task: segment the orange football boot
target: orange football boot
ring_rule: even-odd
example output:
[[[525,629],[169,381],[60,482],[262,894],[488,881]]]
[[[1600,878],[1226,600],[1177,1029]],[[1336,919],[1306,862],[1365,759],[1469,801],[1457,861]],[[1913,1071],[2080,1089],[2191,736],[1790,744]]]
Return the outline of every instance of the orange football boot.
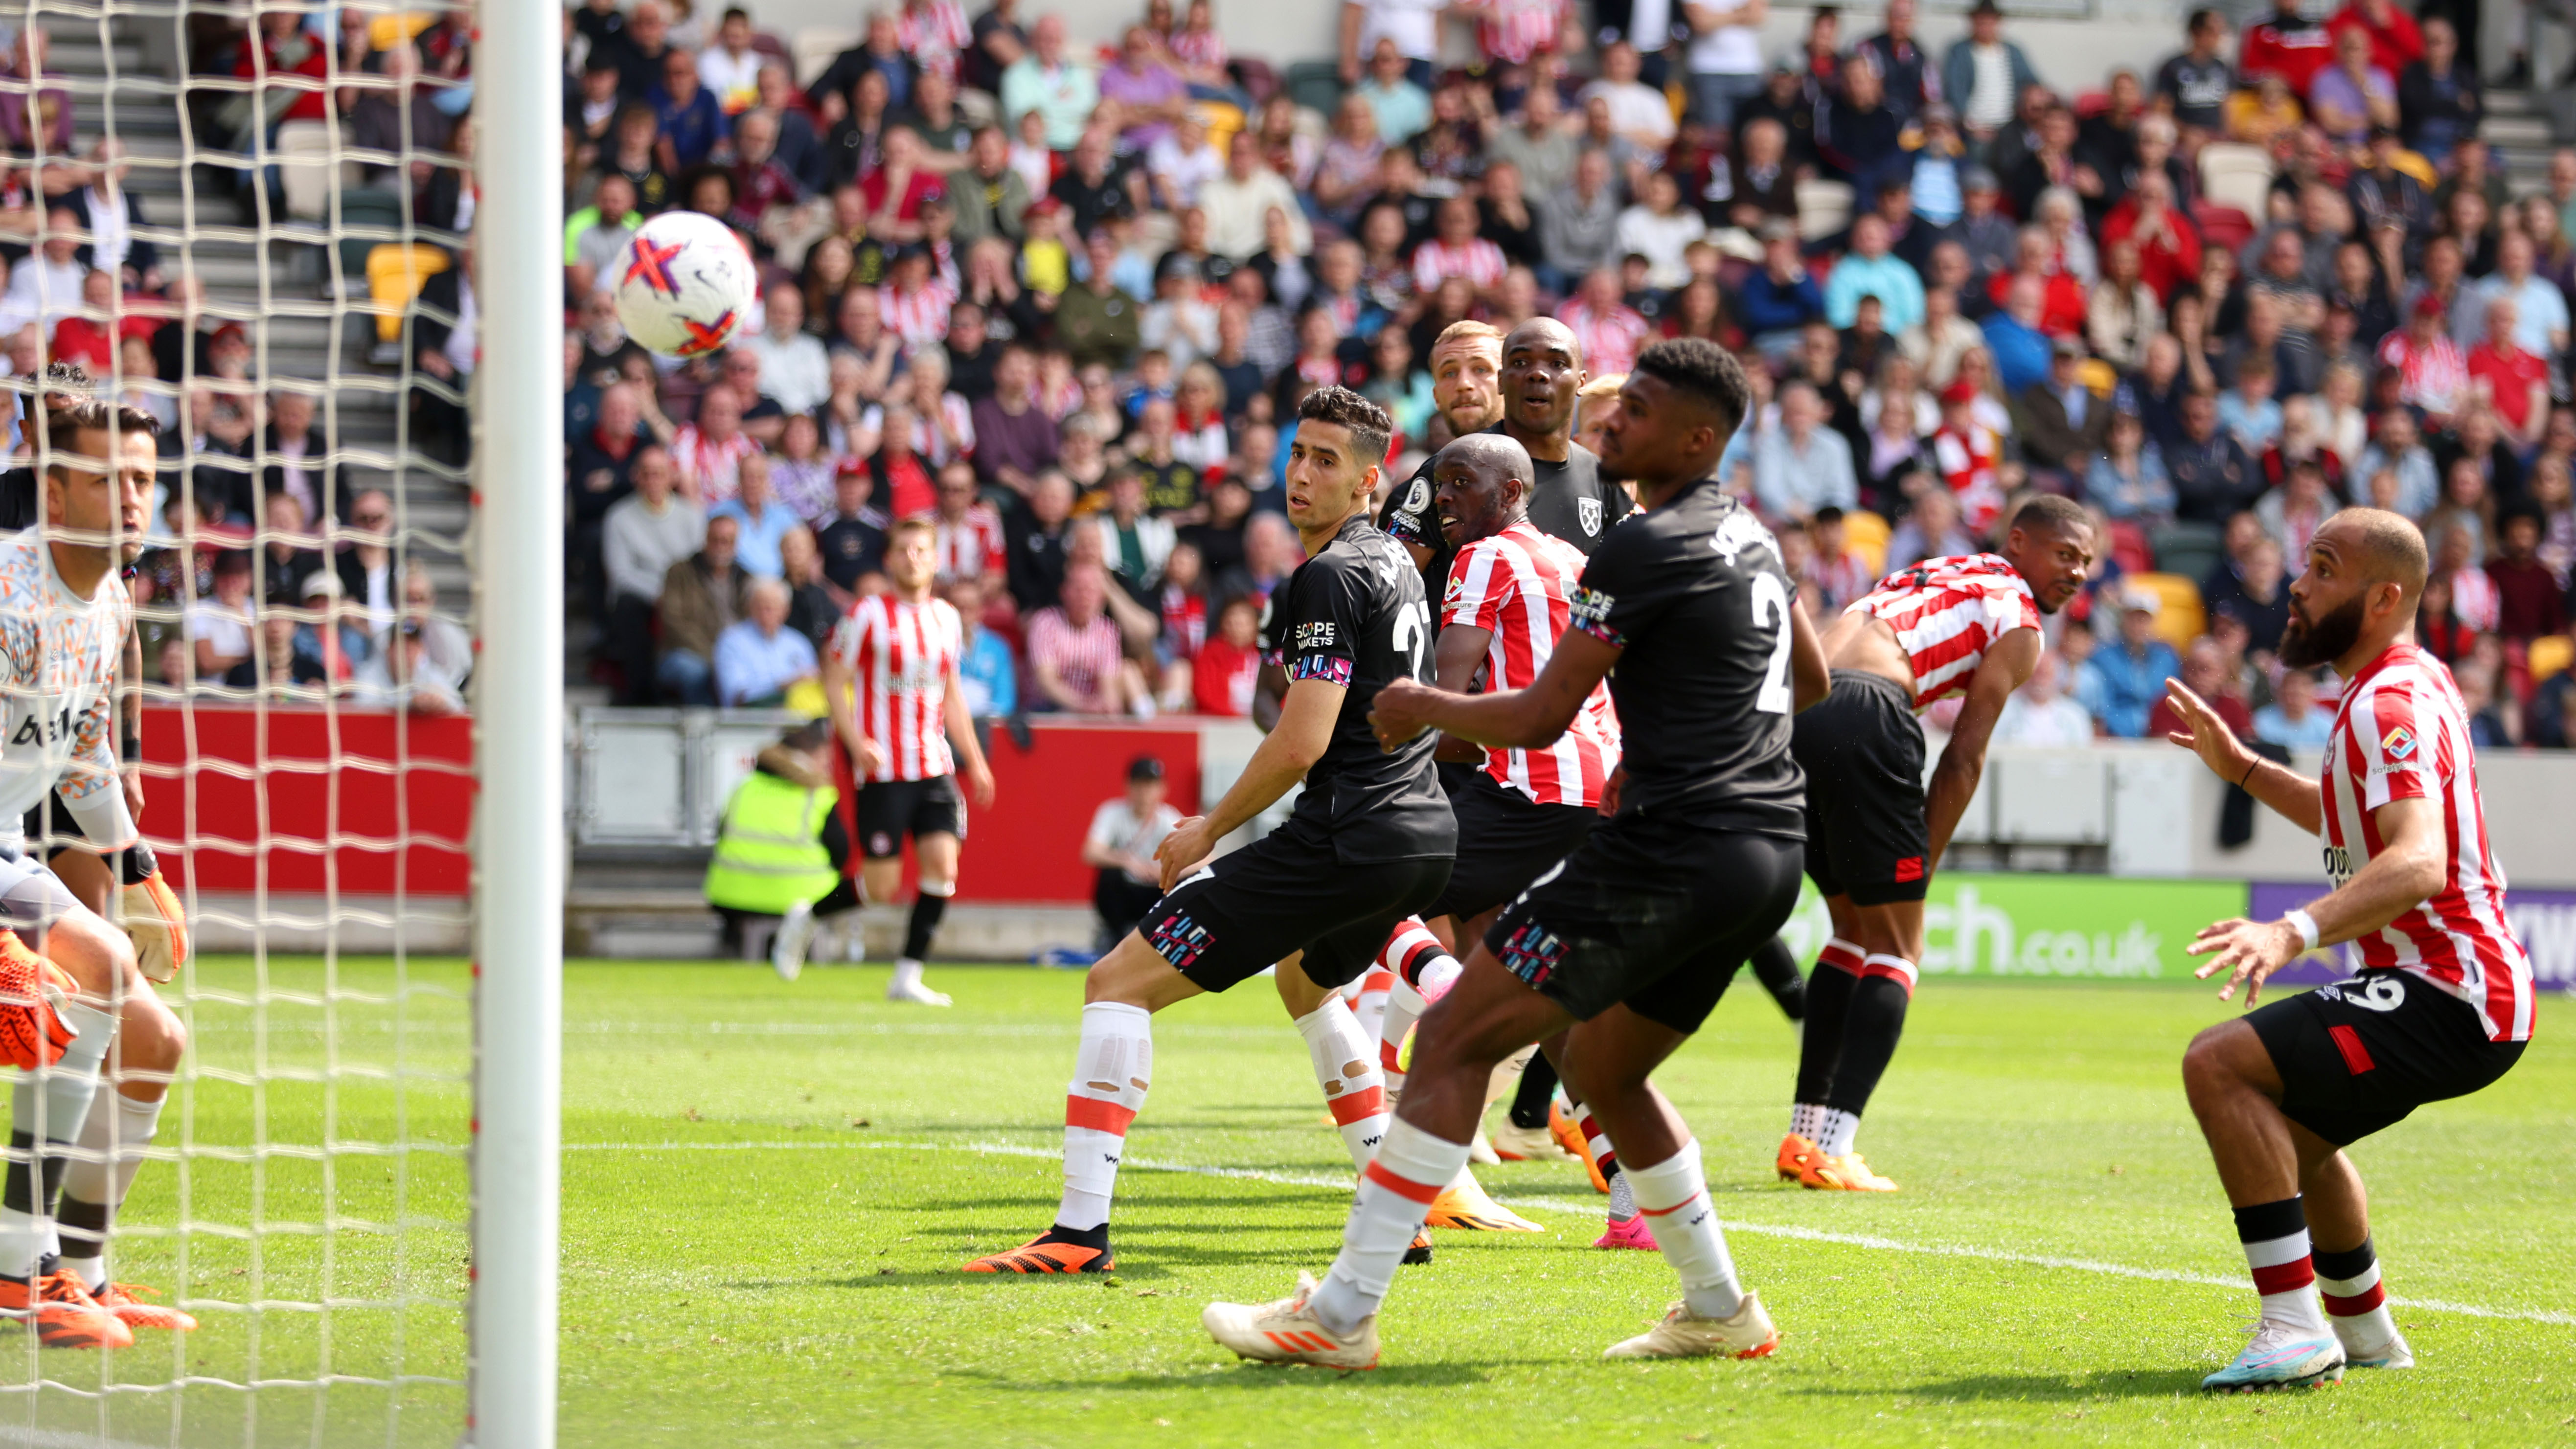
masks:
[[[1794,1131],[1784,1136],[1775,1160],[1775,1167],[1779,1178],[1785,1181],[1802,1182],[1810,1164],[1822,1161],[1823,1157],[1815,1142]]]
[[[1799,1179],[1801,1186],[1813,1190],[1833,1190],[1859,1192],[1895,1192],[1900,1189],[1893,1181],[1878,1175],[1868,1168],[1859,1153],[1855,1152],[1836,1157],[1818,1156],[1803,1169]]]
[[[1556,1140],[1583,1163],[1595,1191],[1606,1195],[1610,1189],[1606,1178],[1601,1172],[1577,1119],[1567,1113],[1561,1102],[1551,1102],[1549,1127]]]
[[[143,1297],[159,1297],[159,1291],[145,1286],[112,1281],[92,1295],[97,1303],[134,1329],[152,1329],[185,1332],[195,1330],[199,1325],[193,1316],[176,1309],[142,1302]]]
[[[1106,1274],[1115,1270],[1114,1258],[1103,1235],[1103,1245],[1098,1247],[1058,1239],[1054,1229],[1015,1248],[973,1259],[962,1270],[969,1273],[1065,1274],[1088,1273]]]
[[[131,1348],[134,1336],[124,1321],[99,1304],[75,1275],[57,1272],[30,1283],[13,1279],[0,1279],[0,1316],[33,1322],[41,1344],[48,1347],[87,1348]]]

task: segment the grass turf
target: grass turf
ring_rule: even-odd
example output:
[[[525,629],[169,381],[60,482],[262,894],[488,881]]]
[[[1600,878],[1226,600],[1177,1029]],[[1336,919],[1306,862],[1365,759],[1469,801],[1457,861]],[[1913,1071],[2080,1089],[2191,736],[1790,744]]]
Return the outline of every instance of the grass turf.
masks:
[[[1089,1445],[1462,1442],[1747,1443],[1788,1433],[1853,1442],[2538,1443],[2576,1440],[2576,1182],[2567,1163],[2576,1051],[2549,1030],[2498,1088],[2425,1111],[2355,1153],[2379,1201],[2373,1229],[2394,1295],[2518,1316],[2401,1307],[2423,1368],[2302,1395],[2206,1400],[2194,1386],[2235,1351],[2253,1300],[2175,1072],[2182,1042],[2225,1009],[2199,987],[1932,981],[1863,1135],[1863,1150],[1906,1191],[1875,1199],[1804,1193],[1771,1180],[1796,1038],[1748,981],[1659,1079],[1698,1131],[1738,1262],[1787,1335],[1771,1361],[1604,1366],[1598,1350],[1644,1325],[1675,1292],[1659,1257],[1590,1251],[1600,1199],[1564,1164],[1481,1169],[1488,1187],[1553,1229],[1545,1237],[1442,1234],[1436,1263],[1403,1271],[1385,1317],[1385,1366],[1364,1376],[1234,1365],[1196,1326],[1205,1300],[1269,1298],[1329,1260],[1347,1204],[1348,1163],[1321,1113],[1304,1055],[1262,982],[1175,1008],[1158,1022],[1155,1084],[1121,1180],[1116,1279],[970,1280],[956,1265],[1042,1228],[1058,1192],[1054,1156],[1081,985],[1077,973],[958,967],[933,973],[959,1004],[945,1012],[884,1004],[882,970],[815,970],[794,987],[736,965],[577,963],[566,978],[562,1441],[569,1445],[884,1444]],[[1,1402],[0,1421],[183,1444],[448,1443],[460,1401],[445,1385],[231,1388],[312,1374],[457,1376],[461,1260],[464,1021],[461,969],[414,962],[406,1005],[340,1003],[332,1084],[319,1007],[276,1001],[323,985],[318,963],[271,962],[265,1010],[209,998],[259,985],[244,962],[199,968],[197,1078],[170,1119],[204,1147],[407,1139],[431,1151],[151,1166],[128,1220],[194,1232],[127,1241],[122,1272],[197,1302],[417,1296],[407,1311],[207,1308],[205,1331],[115,1358],[11,1348],[9,1381],[63,1386]],[[340,991],[391,995],[389,966],[341,962]],[[186,1390],[83,1397],[70,1390],[161,1383],[197,1374]]]

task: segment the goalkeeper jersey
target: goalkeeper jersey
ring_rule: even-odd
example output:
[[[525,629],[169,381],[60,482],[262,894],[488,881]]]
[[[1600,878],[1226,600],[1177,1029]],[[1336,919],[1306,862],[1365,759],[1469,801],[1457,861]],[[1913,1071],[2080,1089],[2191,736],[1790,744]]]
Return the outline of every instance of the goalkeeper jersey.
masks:
[[[132,841],[135,830],[120,787],[112,721],[112,692],[132,609],[124,581],[111,570],[90,599],[81,599],[63,582],[39,528],[27,528],[0,541],[0,729],[0,843],[16,843],[24,814],[57,788],[90,839],[104,846]]]

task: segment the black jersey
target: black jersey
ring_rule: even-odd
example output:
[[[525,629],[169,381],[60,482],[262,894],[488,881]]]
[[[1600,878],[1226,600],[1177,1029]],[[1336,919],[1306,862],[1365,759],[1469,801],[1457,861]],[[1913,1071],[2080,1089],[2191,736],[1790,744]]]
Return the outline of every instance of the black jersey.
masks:
[[[1612,526],[1635,509],[1625,490],[1600,478],[1598,457],[1580,444],[1569,444],[1567,458],[1561,462],[1533,459],[1534,474],[1528,512],[1531,523],[1542,532],[1565,540],[1589,556]],[[1442,537],[1436,512],[1430,459],[1426,459],[1410,480],[1393,491],[1380,515],[1379,526],[1398,542],[1432,550],[1422,569],[1427,591],[1436,596],[1443,591],[1456,551]],[[1499,423],[1483,432],[1503,434]]]
[[[1726,495],[1711,478],[1694,485],[1664,506],[1637,514],[1604,541],[1570,595],[1571,626],[1624,650],[1609,680],[1621,726],[1624,769],[1621,813],[1649,809],[1709,824],[1803,838],[1804,776],[1790,755],[1792,610],[1795,591],[1781,565],[1775,540],[1749,507]]]
[[[1430,682],[1431,609],[1414,561],[1363,514],[1348,520],[1331,544],[1301,565],[1273,594],[1267,637],[1281,657],[1290,683],[1320,678],[1347,688],[1328,746],[1308,772],[1289,826],[1324,833],[1344,862],[1374,862],[1453,855],[1457,828],[1434,767],[1437,733],[1427,732],[1390,754],[1380,749],[1367,718],[1378,689],[1397,677]]]

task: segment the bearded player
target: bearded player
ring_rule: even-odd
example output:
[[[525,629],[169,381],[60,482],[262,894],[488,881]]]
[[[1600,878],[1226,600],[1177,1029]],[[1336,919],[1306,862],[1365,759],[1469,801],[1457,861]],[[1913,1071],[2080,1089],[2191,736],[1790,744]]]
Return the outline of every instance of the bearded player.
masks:
[[[1417,749],[1427,728],[1504,747],[1545,748],[1565,730],[1606,676],[1619,712],[1627,776],[1618,813],[1508,908],[1472,953],[1458,984],[1425,1015],[1401,1112],[1368,1167],[1335,1262],[1323,1284],[1304,1274],[1293,1296],[1265,1305],[1210,1304],[1202,1322],[1219,1344],[1249,1359],[1364,1369],[1378,1361],[1378,1315],[1404,1248],[1437,1190],[1464,1163],[1491,1067],[1526,1045],[1568,1031],[1568,1079],[1625,1149],[1639,1207],[1656,1217],[1660,1249],[1680,1274],[1685,1296],[1651,1332],[1610,1347],[1610,1358],[1765,1356],[1779,1339],[1761,1302],[1738,1284],[1689,1132],[1648,1077],[1705,1019],[1739,966],[1786,921],[1799,889],[1802,782],[1789,748],[1791,712],[1826,695],[1827,667],[1765,527],[1711,475],[1751,396],[1735,359],[1704,339],[1670,339],[1646,348],[1605,434],[1604,466],[1636,477],[1649,506],[1590,558],[1573,599],[1573,624],[1532,686],[1472,696],[1401,684],[1380,692],[1372,723],[1389,750]]]
[[[28,855],[22,838],[0,839],[0,1054],[21,1069],[12,1096],[12,1157],[0,1195],[0,1312],[29,1322],[47,1346],[130,1346],[134,1327],[194,1329],[191,1316],[147,1305],[104,1275],[103,1243],[152,1133],[187,1034],[149,984],[170,979],[189,957],[181,910],[135,827],[113,745],[116,674],[133,623],[120,571],[141,550],[154,485],[156,424],[147,413],[95,400],[51,411],[39,506],[45,526],[0,540],[0,693],[6,696],[5,737],[0,737],[0,819],[14,823],[56,791],[88,842],[111,855],[126,929],[120,934]],[[121,1042],[118,1082],[100,1078],[108,1051]],[[72,1196],[56,1237],[57,1193]]]
[[[2197,975],[2227,974],[2222,1001],[2244,986],[2247,1015],[2200,1032],[2184,1055],[2184,1083],[2213,1157],[2262,1306],[2248,1347],[2203,1388],[2242,1391],[2339,1380],[2346,1367],[2410,1368],[2414,1356],[2388,1312],[2359,1173],[2342,1149],[2405,1118],[2418,1106],[2483,1090],[2517,1063],[2533,1030],[2535,991],[2528,956],[2508,924],[2504,870],[2488,849],[2467,712],[2447,668],[2415,646],[2415,616],[2428,571],[2425,541],[2397,514],[2367,508],[2340,511],[2311,538],[2304,574],[2293,583],[2280,661],[2295,669],[2330,664],[2345,682],[2320,780],[2263,759],[2238,742],[2207,704],[2176,680],[2167,689],[2187,728],[2167,736],[2303,830],[2321,836],[2330,892],[2275,921],[2224,920],[2203,930],[2188,951],[2211,957]],[[2310,949],[2341,944],[2359,961],[2354,978],[2256,1007],[2266,979]]]
[[[1327,386],[1301,402],[1287,470],[1287,508],[1308,558],[1274,593],[1270,627],[1290,679],[1278,719],[1225,795],[1207,814],[1183,820],[1158,849],[1165,895],[1088,974],[1077,1061],[1065,1107],[1064,1192],[1052,1227],[1023,1246],[970,1261],[966,1272],[1108,1272],[1115,1265],[1107,1225],[1124,1138],[1150,1087],[1153,1014],[1203,992],[1221,992],[1272,967],[1355,1167],[1366,1168],[1387,1124],[1383,1082],[1358,1021],[1336,990],[1364,973],[1392,924],[1433,904],[1448,881],[1457,827],[1436,780],[1430,738],[1382,752],[1366,721],[1369,705],[1386,685],[1427,675],[1431,619],[1416,566],[1367,516],[1393,426],[1382,408],[1346,389]],[[1248,847],[1211,859],[1219,841],[1304,781],[1289,820]],[[1418,1220],[1398,1255],[1415,1246]]]
[[[1829,908],[1832,932],[1811,977],[1791,1124],[1774,1161],[1779,1176],[1817,1190],[1894,1191],[1897,1184],[1871,1171],[1856,1149],[1857,1124],[1898,1044],[1922,957],[1927,884],[1978,784],[1992,732],[2007,698],[2028,679],[2042,653],[2041,620],[2077,595],[2092,564],[2094,541],[2087,513],[2069,499],[2041,495],[2013,514],[2000,552],[1929,559],[1890,575],[1825,628],[1822,644],[1834,670],[1832,697],[1796,722],[1793,745],[1807,784],[1806,869]],[[1925,784],[1919,712],[1954,694],[1963,700],[1942,758]]]
[[[929,519],[900,521],[890,533],[886,560],[889,590],[857,601],[836,627],[820,667],[828,711],[843,749],[835,752],[843,822],[857,848],[864,898],[890,902],[900,887],[902,839],[911,836],[919,863],[917,893],[887,992],[888,1000],[946,1007],[951,998],[922,983],[924,963],[954,887],[968,819],[955,782],[961,765],[976,809],[991,807],[994,781],[973,730],[958,674],[964,631],[955,607],[932,594],[937,565],[936,528]],[[796,979],[816,929],[817,911],[797,906],[783,919],[773,946],[773,965],[782,977]],[[859,896],[837,889],[820,904],[827,915],[856,908]]]

